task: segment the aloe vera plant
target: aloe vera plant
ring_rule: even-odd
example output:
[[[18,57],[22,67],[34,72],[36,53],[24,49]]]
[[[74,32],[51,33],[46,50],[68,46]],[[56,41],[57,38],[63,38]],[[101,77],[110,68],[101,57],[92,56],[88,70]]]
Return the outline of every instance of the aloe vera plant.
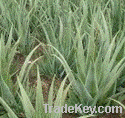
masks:
[[[101,35],[105,36],[102,41],[100,39],[99,50],[97,50],[94,40],[93,29],[91,29],[90,39],[88,39],[86,47],[86,50],[83,46],[82,42],[83,38],[81,35],[81,24],[79,27],[77,23],[76,24],[77,33],[76,36],[77,44],[76,63],[77,71],[73,72],[67,62],[63,56],[56,48],[51,45],[48,46],[52,47],[57,53],[58,54],[51,54],[54,56],[59,59],[67,73],[70,73],[69,77],[69,81],[74,83],[72,85],[74,93],[77,95],[71,94],[71,99],[69,99],[68,104],[71,100],[72,101],[74,105],[77,101],[77,104],[81,104],[84,106],[95,106],[104,105],[105,107],[105,101],[107,105],[111,103],[106,102],[107,98],[108,98],[116,94],[117,85],[121,80],[120,81],[120,76],[123,71],[125,67],[125,58],[123,54],[119,60],[115,59],[119,56],[118,55],[125,43],[124,31],[123,29],[122,34],[123,35],[119,36],[119,39],[116,44],[116,38],[119,32],[117,32],[115,36],[110,40],[110,35],[108,31],[108,28],[107,23],[104,17],[103,13],[101,13],[102,17],[102,21],[105,28],[105,32],[104,33],[100,26],[100,29]],[[79,98],[76,101],[75,100],[76,95]],[[83,36],[87,35],[84,32]],[[107,41],[107,37],[109,38]]]
[[[7,43],[5,45],[5,39],[4,41],[5,37],[4,38],[3,34],[1,34],[0,45],[0,73],[3,78],[9,87],[12,88],[12,84],[13,85],[11,80],[10,77],[11,79],[10,69],[11,65],[12,67],[12,62],[14,58],[15,54],[16,56],[17,50],[17,46],[19,45],[20,39],[18,39],[18,41],[14,44],[12,46],[12,41],[13,37],[12,36],[13,26],[12,26],[10,31]]]
[[[19,75],[17,78],[18,83],[20,88],[21,96],[18,92],[18,94],[21,100],[24,110],[25,114],[27,118],[43,118],[48,117],[53,118],[53,117],[57,118],[62,117],[62,113],[61,112],[59,113],[55,113],[53,110],[55,108],[52,108],[52,111],[51,113],[45,113],[45,109],[44,104],[45,104],[42,91],[42,86],[40,78],[39,68],[37,65],[37,79],[36,96],[36,100],[35,109],[32,104],[32,103],[29,98],[19,79]],[[57,97],[56,97],[55,101],[53,101],[54,97],[53,99],[53,93],[54,79],[53,79],[50,89],[48,97],[48,104],[49,106],[53,106],[53,107],[56,106],[60,106],[60,107],[64,105],[65,99],[69,88],[71,84],[70,84],[64,89],[65,82],[68,76],[66,76],[64,80],[63,80],[57,93]],[[9,106],[1,96],[0,98],[0,102],[4,107],[5,110],[6,108],[7,113],[10,118],[12,117],[16,118],[18,117]],[[55,104],[53,105],[55,106],[52,105]]]

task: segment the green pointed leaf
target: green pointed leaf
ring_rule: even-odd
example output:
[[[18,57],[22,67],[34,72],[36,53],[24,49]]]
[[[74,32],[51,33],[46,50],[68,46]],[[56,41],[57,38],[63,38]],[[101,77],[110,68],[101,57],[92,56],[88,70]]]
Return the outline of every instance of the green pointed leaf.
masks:
[[[24,110],[27,118],[32,118],[35,112],[35,111],[29,98],[21,83],[18,76],[17,77],[18,84],[20,88],[22,101]]]

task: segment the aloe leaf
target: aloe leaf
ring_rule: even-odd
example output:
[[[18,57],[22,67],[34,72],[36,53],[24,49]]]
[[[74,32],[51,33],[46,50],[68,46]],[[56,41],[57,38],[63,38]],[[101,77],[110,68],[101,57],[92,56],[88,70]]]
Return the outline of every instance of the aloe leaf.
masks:
[[[79,72],[80,70],[82,74],[83,72],[83,78],[87,77],[86,76],[86,69],[87,71],[86,63],[84,62],[86,62],[84,54],[84,52],[82,44],[82,40],[80,36],[80,32],[81,31],[77,30],[78,34],[77,33],[78,37],[77,36],[78,40],[78,48],[77,55],[78,65],[80,68]],[[85,82],[84,78],[83,80],[82,78],[83,84]],[[84,35],[85,35],[85,34],[84,33]],[[82,75],[81,74],[81,76],[82,76]]]
[[[30,70],[35,63],[39,60],[45,56],[41,56],[39,57],[32,62],[31,63],[28,67],[27,70],[27,72],[23,81],[23,83],[25,83],[28,76]]]
[[[11,49],[11,51],[8,56],[9,60],[8,71],[9,71],[11,65],[15,55],[17,51],[17,47],[20,42],[20,39],[17,40],[17,41]]]
[[[40,45],[40,44],[36,46],[29,54],[26,58],[24,63],[19,74],[20,83],[21,81],[22,83],[22,79],[23,79],[26,68],[28,65],[28,63],[31,57],[34,52]]]
[[[38,65],[37,67],[37,82],[36,95],[36,118],[42,118],[42,115],[46,114],[45,113],[43,103],[44,105],[44,101],[42,91],[42,86],[40,78],[39,67]]]
[[[68,75],[67,75],[62,82],[59,89],[57,93],[57,95],[56,99],[54,103],[54,107],[57,106],[61,107],[62,105],[62,99],[65,99],[63,95],[62,97],[63,93],[63,89],[65,84],[66,78],[67,80]],[[60,111],[59,115],[58,113],[55,113],[55,118],[59,118],[60,117],[61,118],[62,117],[62,113]]]
[[[116,80],[120,75],[125,66],[125,64],[121,65],[123,66],[120,65],[124,62],[125,58],[123,58],[115,67],[110,74],[112,74],[110,76],[110,80],[109,81],[106,85],[102,90],[103,91],[102,94],[104,95],[112,86]],[[120,66],[121,66],[122,67],[120,67]]]
[[[53,106],[53,101],[54,99],[53,92],[54,94],[53,90],[55,78],[55,75],[54,77],[51,84],[48,96],[48,102],[49,106]],[[50,118],[51,117],[54,117],[54,112],[50,113],[52,114],[48,114]],[[52,110],[54,109],[52,108],[51,108]]]
[[[18,76],[17,77],[17,81],[21,92],[21,96],[24,110],[27,118],[32,118],[35,112],[35,111],[29,98],[21,83]]]
[[[9,106],[4,100],[4,99],[0,97],[0,102],[3,106],[5,110],[6,108],[6,110],[8,113],[9,118],[19,118],[17,116],[12,110]]]
[[[9,37],[7,42],[6,47],[7,50],[11,48],[12,36],[13,25],[10,30]]]
[[[120,102],[119,101],[112,98],[109,98],[109,99],[114,101],[119,104],[125,109],[125,105],[124,105]]]
[[[67,74],[66,76],[62,82],[61,83],[59,90],[58,90],[56,99],[54,103],[54,107],[57,106],[62,107],[64,105],[64,101],[66,97],[67,92],[69,88],[70,87],[70,83],[68,87],[68,88],[65,89],[65,91],[64,91],[64,87],[66,80],[68,76]],[[60,113],[55,113],[55,118],[62,118],[62,113],[60,110]],[[63,95],[64,95],[64,96],[63,97]]]
[[[96,84],[97,84],[94,77],[94,68],[92,63],[90,63],[90,65],[86,79],[85,86],[90,94],[94,97],[94,94],[95,96],[97,92],[96,89]]]
[[[62,99],[62,104],[64,107],[65,100],[70,87],[72,83],[70,83],[65,89],[63,92],[63,95],[62,95],[64,99]]]
[[[0,116],[0,118],[7,118],[8,117],[8,113],[5,114]]]
[[[11,106],[12,105],[13,106],[17,106],[17,104],[15,100],[14,96],[11,91],[10,89],[5,82],[2,77],[1,75],[0,77],[0,87],[1,89],[0,90],[2,94],[3,95],[1,95],[4,100]]]

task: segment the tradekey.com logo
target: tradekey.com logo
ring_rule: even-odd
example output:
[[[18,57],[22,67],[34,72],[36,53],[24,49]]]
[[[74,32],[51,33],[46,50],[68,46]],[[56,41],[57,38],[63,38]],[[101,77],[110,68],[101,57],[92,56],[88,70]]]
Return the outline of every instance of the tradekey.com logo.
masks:
[[[122,113],[122,107],[120,106],[110,106],[112,107],[108,106],[104,107],[103,106],[99,106],[97,109],[97,112],[96,110],[96,106],[93,107],[93,108],[90,106],[85,106],[81,109],[82,104],[79,105],[75,104],[75,107],[71,106],[68,106],[68,108],[66,103],[65,106],[60,107],[58,106],[52,107],[54,106],[49,106],[49,104],[42,104],[45,105],[45,113],[47,113],[49,109],[49,113],[53,112],[54,111],[56,113],[60,113],[60,112],[65,113],[69,112],[67,113],[78,113],[76,112],[83,113],[87,113],[91,112],[90,116],[91,115],[93,115],[95,113],[105,113],[103,112],[108,113],[118,113],[120,111],[120,113]],[[118,109],[120,108],[120,110]]]

